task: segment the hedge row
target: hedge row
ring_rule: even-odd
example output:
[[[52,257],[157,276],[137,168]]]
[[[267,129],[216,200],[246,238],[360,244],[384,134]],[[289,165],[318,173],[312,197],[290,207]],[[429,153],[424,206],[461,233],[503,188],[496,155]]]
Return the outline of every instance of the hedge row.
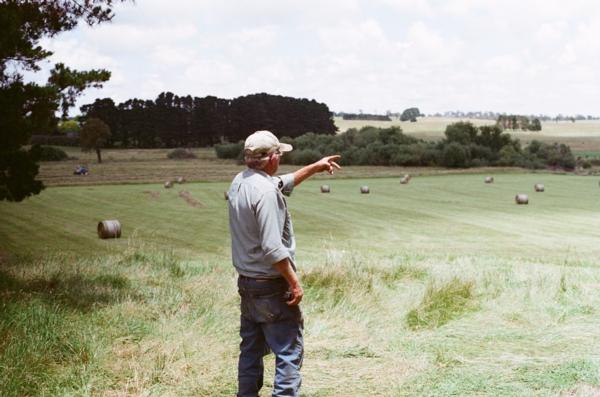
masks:
[[[308,133],[293,139],[284,137],[280,140],[294,145],[294,151],[281,157],[283,163],[302,165],[310,163],[330,154],[342,154],[341,165],[425,166],[439,166],[455,168],[462,168],[480,166],[516,166],[528,168],[543,168],[548,166],[569,169],[575,168],[575,159],[569,147],[563,144],[547,144],[535,140],[523,148],[518,140],[505,133],[497,126],[487,126],[477,127],[470,123],[460,122],[448,125],[445,132],[445,138],[437,142],[429,142],[403,134],[399,127],[385,128],[365,127],[359,130],[351,129],[344,133],[336,135],[321,135]],[[216,154],[220,158],[242,159],[243,143],[215,145]]]

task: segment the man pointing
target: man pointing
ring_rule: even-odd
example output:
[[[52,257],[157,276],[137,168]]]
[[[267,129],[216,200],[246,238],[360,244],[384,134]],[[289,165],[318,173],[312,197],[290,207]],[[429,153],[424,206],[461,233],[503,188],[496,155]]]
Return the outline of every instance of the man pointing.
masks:
[[[240,334],[241,338],[238,368],[238,397],[257,396],[263,382],[263,356],[271,350],[276,356],[276,366],[273,396],[298,396],[301,381],[300,371],[303,355],[303,319],[299,304],[303,297],[303,289],[296,273],[295,255],[295,239],[290,215],[284,195],[289,196],[295,186],[316,173],[326,171],[332,174],[338,166],[339,155],[329,156],[289,174],[276,176],[282,153],[291,151],[293,146],[280,142],[270,131],[257,131],[246,138],[244,150],[244,160],[247,168],[235,177],[228,191],[229,220],[232,242],[232,262],[239,275],[238,288],[241,300]]]

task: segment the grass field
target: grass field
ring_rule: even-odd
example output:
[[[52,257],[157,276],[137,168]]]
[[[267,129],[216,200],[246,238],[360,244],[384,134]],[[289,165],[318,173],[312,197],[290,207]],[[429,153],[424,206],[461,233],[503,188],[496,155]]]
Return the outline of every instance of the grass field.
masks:
[[[397,178],[327,179],[332,191],[328,196],[318,192],[321,181],[306,181],[289,200],[299,247],[298,262],[305,288],[306,344],[303,396],[425,395],[588,396],[600,393],[600,303],[599,288],[600,218],[597,208],[600,191],[597,178],[570,175],[501,173],[487,186],[481,174],[432,175],[413,178],[409,185],[400,185]],[[53,187],[19,204],[0,202],[0,396],[45,395],[114,396],[227,396],[235,394],[238,313],[234,271],[230,265],[224,182],[182,184],[166,191],[161,184],[143,184]],[[98,240],[95,229],[98,220],[117,218],[123,223],[123,238],[115,240]],[[529,193],[530,205],[516,206],[513,200],[517,192]],[[267,357],[266,395],[272,378],[272,357]],[[533,193],[533,183],[544,182],[547,192]],[[359,186],[367,184],[372,193],[359,195]]]

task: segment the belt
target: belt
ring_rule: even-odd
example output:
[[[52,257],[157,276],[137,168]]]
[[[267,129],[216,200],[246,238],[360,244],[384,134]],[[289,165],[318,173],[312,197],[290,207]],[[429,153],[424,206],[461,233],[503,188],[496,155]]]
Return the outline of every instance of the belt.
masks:
[[[282,277],[275,277],[271,278],[265,277],[250,277],[239,274],[239,278],[243,280],[249,280],[262,282],[275,281],[279,282],[280,281],[284,281],[284,278]]]

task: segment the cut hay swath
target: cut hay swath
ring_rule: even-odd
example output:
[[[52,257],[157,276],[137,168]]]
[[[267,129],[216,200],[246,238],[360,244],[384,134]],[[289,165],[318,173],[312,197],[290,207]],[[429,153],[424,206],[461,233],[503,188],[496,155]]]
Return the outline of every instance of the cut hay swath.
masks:
[[[97,231],[99,238],[103,239],[114,238],[121,238],[121,223],[117,220],[106,220],[98,223],[97,227]]]
[[[370,192],[369,187],[367,186],[361,186],[360,188],[360,192],[363,194],[369,194]]]
[[[321,185],[320,189],[321,193],[330,193],[330,186],[328,185]]]
[[[537,192],[544,192],[545,190],[544,184],[538,183],[534,185],[534,190]]]
[[[488,184],[492,183],[494,182],[494,178],[490,176],[486,176],[488,177],[485,177],[485,183]]]
[[[518,194],[515,196],[515,200],[516,204],[528,204],[528,196],[525,194]]]

